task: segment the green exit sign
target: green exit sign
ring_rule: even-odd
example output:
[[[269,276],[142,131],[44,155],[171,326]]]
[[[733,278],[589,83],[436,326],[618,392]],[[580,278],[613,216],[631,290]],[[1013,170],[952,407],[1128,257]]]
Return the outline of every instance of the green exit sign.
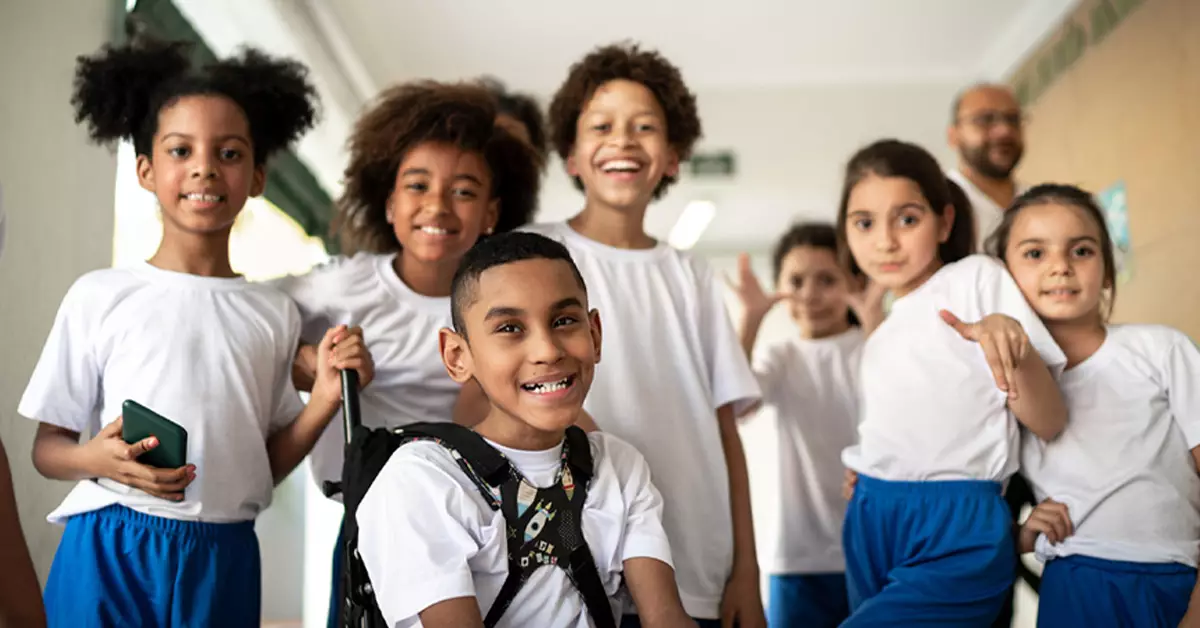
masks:
[[[736,160],[732,151],[723,151],[719,152],[694,154],[689,163],[692,175],[698,177],[732,177],[736,171]]]

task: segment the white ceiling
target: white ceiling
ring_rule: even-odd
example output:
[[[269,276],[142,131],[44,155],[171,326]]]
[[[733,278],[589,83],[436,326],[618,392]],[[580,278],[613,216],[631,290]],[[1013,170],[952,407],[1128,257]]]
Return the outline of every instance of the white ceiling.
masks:
[[[844,162],[857,147],[886,135],[922,143],[948,167],[954,165],[943,138],[954,92],[977,80],[1003,78],[1052,31],[1080,0],[679,0],[606,0],[602,3],[532,0],[174,0],[220,53],[243,41],[299,57],[311,67],[325,106],[325,122],[301,142],[300,153],[332,193],[337,195],[347,132],[361,105],[386,84],[418,78],[453,80],[490,74],[546,103],[573,63],[594,46],[630,39],[661,51],[678,66],[697,97],[706,132],[698,150],[731,149],[738,158],[738,176],[727,180],[682,180],[647,216],[647,230],[663,238],[690,200],[713,200],[717,215],[696,248],[709,251],[762,250],[797,218],[832,219]],[[564,219],[578,210],[583,201],[555,162],[543,185],[540,220]]]

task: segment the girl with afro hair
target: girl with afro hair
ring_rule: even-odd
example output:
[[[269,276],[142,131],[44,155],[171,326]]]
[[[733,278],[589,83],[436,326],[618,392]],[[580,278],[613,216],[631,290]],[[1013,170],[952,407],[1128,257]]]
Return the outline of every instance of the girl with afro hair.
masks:
[[[484,86],[472,83],[452,84],[424,81],[398,85],[384,91],[357,122],[348,143],[350,158],[345,174],[345,189],[337,204],[333,228],[345,254],[307,274],[273,282],[297,302],[303,321],[302,342],[293,370],[297,388],[307,389],[320,362],[315,346],[328,326],[351,323],[365,329],[372,355],[378,357],[376,380],[360,399],[363,425],[374,428],[394,428],[420,421],[474,423],[481,393],[473,386],[465,391],[463,405],[457,406],[462,388],[448,377],[439,353],[438,330],[451,326],[450,292],[453,276],[463,256],[480,238],[527,224],[535,210],[542,162],[533,147],[497,124],[497,100]],[[342,478],[344,432],[335,422],[324,433],[312,454],[313,475],[318,484]],[[335,550],[330,622],[337,618],[340,553]]]
[[[86,124],[94,142],[133,141],[139,184],[158,198],[163,224],[162,244],[149,260],[135,267],[96,270],[79,278],[65,295],[44,350],[19,405],[19,413],[40,422],[33,447],[33,464],[47,478],[78,481],[74,489],[47,518],[66,525],[44,591],[49,626],[247,626],[260,624],[261,566],[254,520],[270,503],[274,487],[306,456],[341,401],[338,369],[357,368],[365,385],[373,374],[360,333],[339,327],[324,334],[310,403],[305,408],[291,383],[290,364],[299,340],[300,316],[287,296],[267,286],[247,282],[230,267],[229,232],[248,197],[263,192],[268,158],[302,135],[315,122],[314,92],[301,65],[248,49],[237,57],[196,68],[185,45],[136,37],[126,46],[108,46],[77,61],[73,100],[77,121]],[[131,400],[186,429],[182,463],[158,450],[159,437],[124,430]],[[153,466],[143,455],[152,451],[171,463],[172,469]]]

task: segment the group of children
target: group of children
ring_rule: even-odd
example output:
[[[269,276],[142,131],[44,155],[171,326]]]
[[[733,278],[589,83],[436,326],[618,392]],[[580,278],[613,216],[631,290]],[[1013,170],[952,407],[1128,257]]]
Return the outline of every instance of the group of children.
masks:
[[[992,239],[991,256],[975,255],[971,208],[955,198],[937,162],[919,147],[891,140],[871,144],[850,159],[836,225],[801,225],[784,235],[773,257],[777,290],[763,291],[744,260],[735,290],[745,307],[736,329],[726,312],[721,284],[705,261],[653,239],[642,228],[647,207],[669,189],[702,132],[696,102],[676,68],[657,53],[626,45],[598,48],[572,67],[549,107],[548,141],[586,198],[582,212],[562,223],[531,225],[547,147],[537,107],[479,84],[408,83],[384,91],[356,123],[335,224],[347,255],[302,276],[248,284],[229,265],[229,232],[247,197],[263,192],[269,157],[313,125],[316,98],[301,66],[250,50],[231,60],[193,68],[182,46],[140,39],[79,60],[74,103],[95,141],[132,140],[140,185],[157,195],[163,216],[163,244],[145,265],[87,273],[68,292],[18,411],[39,422],[33,457],[43,476],[80,482],[50,518],[67,526],[44,591],[50,625],[258,625],[260,572],[253,520],[269,503],[273,487],[310,453],[318,482],[341,478],[340,370],[359,372],[364,424],[392,429],[427,421],[468,425],[507,461],[530,492],[499,508],[458,454],[437,441],[405,444],[388,461],[357,508],[358,548],[388,626],[603,626],[610,610],[621,626],[765,626],[740,420],[765,403],[778,411],[783,484],[779,551],[767,560],[771,626],[990,625],[1012,585],[1018,549],[1046,558],[1040,616],[1045,625],[1175,625],[1187,617],[1200,545],[1200,478],[1190,453],[1200,442],[1200,353],[1183,333],[1155,326],[1106,324],[1115,287],[1111,241],[1091,196],[1069,186],[1038,186],[1019,198]],[[555,525],[580,528],[610,608],[598,613],[550,546],[497,613],[491,607],[510,584],[512,513],[529,514],[526,541]],[[157,440],[125,443],[119,411],[125,399],[146,405],[188,429],[188,465],[160,470],[137,461]],[[577,488],[568,470],[568,428],[587,427],[588,471],[577,510],[545,510],[536,495],[559,486],[569,501]],[[1015,535],[1001,488],[1020,466],[1043,501]],[[785,342],[753,351],[762,317],[778,302],[785,302],[799,333]]]

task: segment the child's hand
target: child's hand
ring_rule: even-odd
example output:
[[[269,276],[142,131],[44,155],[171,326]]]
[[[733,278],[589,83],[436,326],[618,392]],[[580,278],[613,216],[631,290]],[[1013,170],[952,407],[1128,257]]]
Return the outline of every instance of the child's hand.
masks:
[[[761,599],[761,582],[757,569],[740,571],[735,568],[734,573],[726,585],[721,605],[721,628],[766,628],[766,621]]]
[[[316,366],[316,379],[314,383],[310,402],[329,406],[331,414],[342,400],[341,380],[340,376],[341,370],[352,369],[358,372],[360,389],[369,384],[375,374],[373,360],[365,344],[362,329],[358,327],[349,328],[343,324],[328,330],[318,347]]]
[[[122,437],[123,418],[119,417],[111,422],[83,446],[90,460],[89,466],[98,477],[104,477],[163,499],[174,501],[183,501],[183,490],[195,479],[195,466],[190,464],[176,469],[162,469],[136,462],[139,456],[158,446],[159,442],[155,437],[149,437],[133,444],[126,443]]]
[[[1034,551],[1036,540],[1039,534],[1044,534],[1051,543],[1059,543],[1073,534],[1073,527],[1066,505],[1047,498],[1035,507],[1026,521],[1021,527],[1018,542],[1020,554]]]
[[[889,290],[877,282],[868,279],[865,284],[860,290],[847,292],[845,299],[846,303],[858,318],[864,330],[874,330],[882,321],[884,317],[883,306],[884,298]],[[852,287],[856,284],[853,278],[848,278]]]
[[[858,475],[855,471],[848,468],[844,472],[842,487],[842,495],[848,502],[853,496],[857,481]]]
[[[748,254],[742,252],[738,259],[738,279],[736,283],[727,278],[727,282],[738,298],[744,309],[745,318],[762,319],[774,305],[782,299],[783,295],[774,292],[767,294],[752,271]]]
[[[942,320],[955,329],[964,339],[979,343],[983,350],[998,387],[1008,393],[1010,399],[1017,399],[1019,395],[1015,381],[1015,371],[1032,349],[1030,341],[1020,323],[1010,317],[1000,314],[993,314],[985,317],[977,323],[964,323],[947,310],[940,310]]]

